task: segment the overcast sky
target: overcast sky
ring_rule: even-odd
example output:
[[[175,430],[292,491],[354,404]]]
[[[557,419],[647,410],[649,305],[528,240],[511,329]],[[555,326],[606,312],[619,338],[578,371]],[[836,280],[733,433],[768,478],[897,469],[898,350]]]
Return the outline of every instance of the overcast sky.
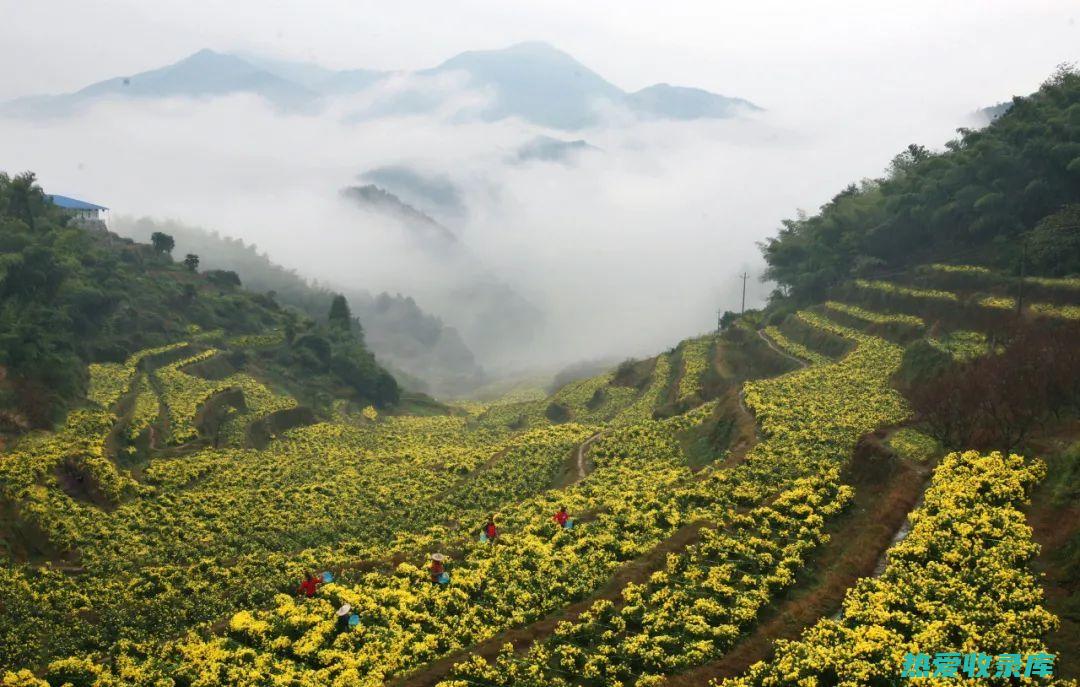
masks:
[[[914,1],[884,3],[864,0],[699,2],[642,0],[393,0],[95,0],[0,0],[0,41],[11,66],[0,78],[0,98],[72,90],[107,77],[129,74],[173,62],[201,48],[250,51],[315,61],[333,67],[412,69],[433,65],[463,50],[500,47],[526,40],[545,40],[560,47],[623,88],[631,90],[661,81],[694,86],[750,99],[767,107],[810,104],[844,96],[845,88],[870,84],[899,99],[925,94],[982,106],[1030,90],[1059,63],[1080,58],[1079,3],[1074,0]]]

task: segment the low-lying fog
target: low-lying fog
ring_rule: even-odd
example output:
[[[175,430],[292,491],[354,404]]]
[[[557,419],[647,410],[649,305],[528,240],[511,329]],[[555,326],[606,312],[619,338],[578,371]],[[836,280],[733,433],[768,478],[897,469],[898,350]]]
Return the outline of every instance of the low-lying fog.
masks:
[[[740,73],[726,95],[748,97],[766,110],[724,120],[638,121],[619,111],[606,111],[601,125],[574,132],[544,130],[516,119],[487,123],[460,116],[491,96],[450,81],[425,85],[458,93],[439,112],[413,116],[357,116],[385,93],[373,92],[334,100],[318,114],[286,114],[253,96],[99,103],[74,116],[35,120],[0,119],[1,168],[9,172],[34,169],[47,192],[73,196],[109,206],[118,215],[175,219],[256,243],[277,262],[326,283],[412,294],[420,306],[460,328],[489,371],[657,351],[715,326],[717,309],[738,309],[743,271],[748,272],[747,307],[761,304],[772,287],[757,281],[763,267],[756,245],[801,208],[811,212],[851,181],[880,175],[893,155],[913,141],[938,149],[958,126],[972,126],[974,110],[1037,88],[1037,79],[1019,87],[991,83],[995,65],[985,62],[980,73],[930,79],[924,91],[899,66],[885,76],[871,63],[853,64],[849,73],[808,73],[793,55],[790,74],[768,76],[775,97],[737,90],[753,78]],[[382,167],[402,167],[437,184],[454,198],[446,207],[417,206],[456,234],[465,258],[450,259],[391,220],[362,211],[339,193],[344,187],[366,183],[359,175]],[[528,341],[484,341],[484,324],[459,322],[465,304],[458,285],[475,277],[465,271],[481,272],[490,283],[503,283],[536,308],[537,333]],[[518,160],[518,151],[540,134],[592,145],[564,161]],[[916,56],[912,69],[934,72],[930,58]],[[1054,62],[1042,58],[1033,73],[1048,75]],[[384,89],[416,86],[390,81]],[[953,89],[962,78],[979,82]],[[970,54],[959,66],[980,63]]]

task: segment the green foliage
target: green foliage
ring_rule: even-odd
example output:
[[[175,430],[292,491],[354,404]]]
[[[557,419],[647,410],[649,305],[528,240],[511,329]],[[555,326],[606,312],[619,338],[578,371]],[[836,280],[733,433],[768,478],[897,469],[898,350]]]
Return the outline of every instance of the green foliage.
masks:
[[[900,368],[896,375],[897,382],[902,389],[920,385],[932,380],[945,371],[951,368],[953,361],[953,356],[944,347],[935,345],[926,339],[920,339],[907,346],[904,352]]]
[[[354,288],[341,291],[348,303],[353,320],[352,328],[355,336],[362,336],[366,346],[398,375],[400,370],[415,379],[409,384],[412,389],[429,389],[446,396],[454,397],[467,393],[483,383],[483,374],[457,331],[421,309],[413,298],[398,294],[373,294]],[[176,252],[199,254],[201,267],[214,284],[224,287],[231,284],[218,281],[232,277],[212,276],[217,272],[234,273],[247,289],[261,294],[282,306],[295,308],[308,318],[318,321],[325,319],[336,294],[275,263],[253,243],[170,221],[157,221],[145,218],[135,220],[122,218],[112,220],[113,231],[147,243],[155,232],[164,232],[176,239]]]
[[[923,463],[933,459],[941,453],[941,447],[933,438],[910,428],[900,428],[889,439],[890,446],[905,458]]]
[[[295,327],[296,316],[283,310],[272,298],[243,291],[235,272],[195,275],[199,258],[192,253],[180,266],[160,257],[176,245],[169,233],[153,232],[152,247],[69,223],[69,215],[46,201],[31,173],[12,178],[0,172],[0,367],[0,411],[15,411],[36,426],[47,426],[56,420],[60,411],[81,399],[87,391],[88,363],[120,363],[137,351],[189,338],[191,328],[233,337]],[[397,401],[397,383],[375,361],[356,334],[334,332],[332,344],[325,326],[305,323],[301,335],[325,340],[317,360],[319,371],[345,385],[362,400],[383,404]],[[281,356],[287,365],[294,357],[286,350]],[[331,357],[340,360],[331,370]],[[294,376],[301,386],[305,378]]]
[[[777,235],[762,245],[768,266],[766,277],[782,284],[801,303],[824,299],[830,286],[881,268],[905,267],[953,253],[979,251],[1001,262],[1014,263],[1023,231],[1038,224],[1030,236],[1033,260],[1053,274],[1066,274],[1077,271],[1078,259],[1075,209],[1038,223],[1064,205],[1080,202],[1076,160],[1080,150],[1080,73],[1066,68],[1059,71],[1032,96],[1016,99],[1009,111],[982,130],[959,129],[960,137],[946,144],[946,151],[936,154],[912,145],[894,160],[884,177],[850,185],[821,207],[819,214],[786,220]]]
[[[348,303],[344,296],[337,294],[332,300],[328,315],[328,321],[332,327],[345,330],[349,330],[352,317]]]
[[[183,263],[188,270],[192,272],[196,272],[198,268],[199,264],[199,256],[190,253],[185,256]]]
[[[175,242],[172,236],[161,232],[154,232],[151,238],[151,243],[155,251],[162,253],[171,253],[171,252],[175,246]]]
[[[1060,211],[1046,217],[1027,235],[1027,250],[1033,272],[1055,276],[1075,275],[1080,273],[1080,203],[1074,203],[1067,206]]]

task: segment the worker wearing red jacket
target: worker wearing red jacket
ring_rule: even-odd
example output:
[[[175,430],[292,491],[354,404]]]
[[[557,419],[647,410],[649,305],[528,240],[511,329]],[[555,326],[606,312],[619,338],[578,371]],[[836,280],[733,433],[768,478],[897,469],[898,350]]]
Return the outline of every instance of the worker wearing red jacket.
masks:
[[[565,505],[563,505],[557,513],[553,516],[553,520],[562,528],[566,528],[567,523],[569,519],[568,513]]]
[[[490,515],[488,520],[482,530],[486,537],[488,542],[493,543],[498,535],[498,531],[494,522],[494,515]]]
[[[300,585],[297,593],[303,595],[307,598],[313,598],[316,594],[317,588],[321,581],[309,572],[307,572],[304,579]]]

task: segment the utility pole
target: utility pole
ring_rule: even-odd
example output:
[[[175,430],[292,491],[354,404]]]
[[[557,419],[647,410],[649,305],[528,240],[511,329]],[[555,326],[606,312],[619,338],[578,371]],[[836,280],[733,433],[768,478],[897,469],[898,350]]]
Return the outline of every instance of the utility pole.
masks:
[[[1020,267],[1020,275],[1018,285],[1017,310],[1017,316],[1022,315],[1023,297],[1023,286],[1025,277],[1026,249],[1026,240],[1022,240],[1022,247]]]
[[[742,283],[742,300],[740,313],[741,315],[745,313],[745,305],[746,285],[746,281],[749,275],[745,272],[741,275]]]
[[[718,307],[717,312],[717,333],[721,333],[722,313],[722,309]]]

